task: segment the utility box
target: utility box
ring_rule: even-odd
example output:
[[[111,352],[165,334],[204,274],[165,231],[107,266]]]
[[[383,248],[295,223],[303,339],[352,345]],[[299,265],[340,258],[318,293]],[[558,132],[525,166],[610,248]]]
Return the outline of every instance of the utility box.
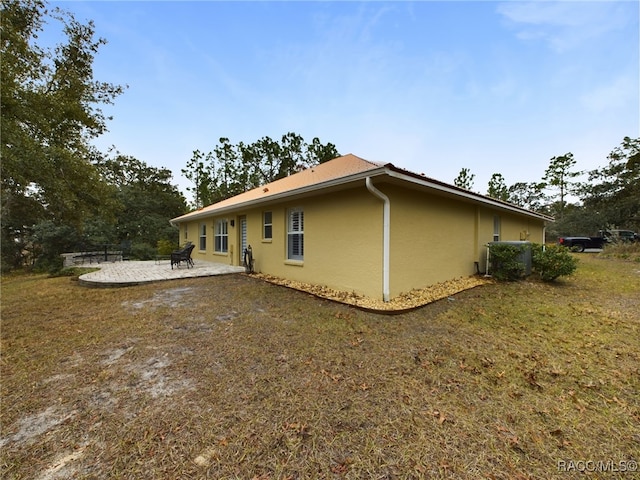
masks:
[[[491,247],[494,245],[511,245],[519,248],[520,252],[516,260],[524,266],[524,275],[527,276],[531,275],[532,271],[532,243],[528,241],[497,241],[495,242],[489,242],[487,256],[487,273],[490,273],[496,267],[491,260]]]

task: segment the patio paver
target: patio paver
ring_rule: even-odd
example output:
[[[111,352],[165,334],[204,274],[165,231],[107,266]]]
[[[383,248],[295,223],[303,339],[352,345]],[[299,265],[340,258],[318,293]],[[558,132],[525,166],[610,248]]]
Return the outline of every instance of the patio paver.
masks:
[[[81,275],[79,279],[81,285],[99,287],[113,287],[133,285],[174,279],[210,276],[245,272],[245,268],[226,264],[196,260],[192,269],[185,266],[171,268],[169,260],[157,261],[150,261],[122,261],[110,263],[93,264],[101,270]]]

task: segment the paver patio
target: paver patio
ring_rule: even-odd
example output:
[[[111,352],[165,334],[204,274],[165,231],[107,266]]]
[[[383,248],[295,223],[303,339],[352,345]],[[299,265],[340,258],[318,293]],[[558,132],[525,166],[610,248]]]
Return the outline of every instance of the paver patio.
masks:
[[[100,270],[79,276],[80,283],[86,286],[103,287],[111,287],[124,286],[175,279],[220,275],[245,272],[244,267],[234,266],[226,264],[197,260],[191,269],[183,265],[172,269],[169,260],[152,261],[122,261],[110,263],[103,263],[91,265],[100,268]]]

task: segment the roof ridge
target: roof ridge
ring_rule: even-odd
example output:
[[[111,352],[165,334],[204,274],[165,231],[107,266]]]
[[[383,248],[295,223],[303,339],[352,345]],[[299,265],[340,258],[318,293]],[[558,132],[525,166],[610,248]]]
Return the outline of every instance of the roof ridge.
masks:
[[[349,153],[305,169],[290,175],[256,187],[234,196],[172,219],[171,223],[200,218],[216,212],[227,212],[238,206],[253,207],[264,202],[280,200],[290,196],[349,183],[370,175],[385,174],[391,176],[398,174],[401,180],[412,182],[418,181],[420,185],[484,203],[490,203],[495,206],[500,205],[506,208],[542,218],[550,218],[544,215],[507,202],[498,201],[487,196],[440,181],[428,176],[395,166],[391,163],[373,162]]]
[[[304,169],[289,175],[258,186],[236,195],[193,211],[177,218],[181,218],[195,214],[200,214],[252,200],[260,198],[266,199],[272,195],[295,191],[304,188],[345,177],[384,166],[349,153]]]
[[[354,157],[363,162],[366,163],[370,164],[375,167],[378,168],[390,165],[389,163],[372,161],[372,160],[365,159],[361,157],[351,153],[350,153],[343,155],[334,159],[328,160],[330,161],[343,157],[350,156]]]

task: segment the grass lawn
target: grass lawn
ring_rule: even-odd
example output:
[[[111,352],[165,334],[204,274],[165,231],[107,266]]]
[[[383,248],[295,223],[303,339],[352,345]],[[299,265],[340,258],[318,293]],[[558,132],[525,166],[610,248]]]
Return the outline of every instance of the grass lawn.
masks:
[[[640,263],[579,254],[580,267],[574,276],[551,285],[535,281],[484,285],[403,315],[389,316],[367,313],[242,275],[181,280],[119,289],[86,289],[69,278],[17,275],[2,280],[2,377],[0,477],[10,479],[128,479],[302,479],[327,478],[387,479],[398,478],[513,479],[586,478],[640,478],[640,472],[619,472],[640,459]],[[599,461],[609,472],[581,472],[596,465]]]

